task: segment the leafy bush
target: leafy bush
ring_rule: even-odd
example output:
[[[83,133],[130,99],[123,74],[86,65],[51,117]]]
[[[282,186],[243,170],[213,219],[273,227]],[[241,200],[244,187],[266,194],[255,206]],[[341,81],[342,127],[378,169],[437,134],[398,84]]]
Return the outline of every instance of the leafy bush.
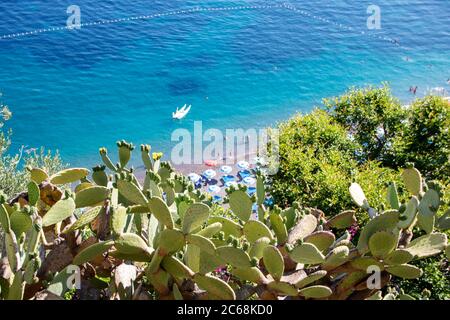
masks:
[[[414,162],[416,167],[423,172],[428,178],[441,180],[446,184],[450,183],[450,103],[441,97],[432,96],[428,96],[423,99],[416,100],[411,106],[409,112],[407,125],[404,136],[404,150],[399,157],[400,159],[399,163]]]
[[[280,165],[278,173],[271,177],[270,192],[278,205],[285,207],[297,201],[306,206],[320,208],[328,215],[332,216],[345,209],[354,206],[347,191],[350,184],[354,180],[362,185],[366,191],[366,195],[370,203],[377,203],[381,205],[386,205],[386,200],[380,190],[385,190],[388,182],[393,181],[401,185],[399,174],[394,170],[382,167],[379,162],[371,161],[359,165],[355,155],[360,153],[361,147],[347,135],[346,130],[338,124],[323,110],[315,110],[309,114],[305,115],[299,114],[280,124],[279,128],[280,132],[279,139]],[[358,215],[360,222],[367,219],[367,214]]]
[[[406,112],[402,107],[398,99],[394,98],[388,86],[385,85],[380,88],[369,87],[361,89],[353,88],[339,97],[328,99],[324,99],[324,107],[335,121],[343,126],[351,137],[361,146],[361,151],[356,157],[362,162],[373,160],[379,160],[384,166],[397,167],[395,161],[398,144],[398,137],[404,132],[405,126],[404,120],[406,116]]]
[[[428,258],[411,263],[423,270],[423,274],[420,278],[412,280],[402,279],[396,279],[392,282],[405,292],[405,293],[410,295],[417,299],[419,299],[423,297],[424,290],[428,290],[430,299],[439,300],[450,300],[450,266],[447,258],[442,254],[435,257]]]
[[[286,206],[298,200],[302,205],[321,208],[328,213],[335,214],[351,203],[347,190],[353,170],[356,166],[356,162],[353,158],[353,154],[359,146],[348,138],[345,131],[341,126],[334,124],[331,118],[323,110],[315,110],[309,114],[305,115],[299,114],[279,125],[279,151],[280,167],[276,175],[271,177],[270,192],[279,205]]]
[[[361,89],[353,88],[339,97],[324,100],[324,107],[338,124],[342,125],[361,147],[361,153],[358,153],[356,158],[361,162],[377,160],[384,166],[396,169],[405,166],[411,161],[428,179],[449,179],[450,173],[450,163],[449,159],[450,149],[450,103],[441,97],[430,96],[414,101],[410,107],[402,107],[399,101],[392,94],[388,86],[384,85],[380,88],[370,87]]]
[[[53,154],[49,151],[45,151],[44,148],[26,150],[23,146],[17,153],[11,155],[9,149],[11,145],[12,131],[11,129],[4,131],[5,122],[13,116],[8,107],[0,102],[0,128],[2,129],[0,132],[0,185],[3,191],[10,197],[26,189],[27,181],[30,175],[26,169],[27,166],[45,168],[51,175],[66,166],[62,162],[58,152]]]
[[[26,169],[27,166],[45,168],[51,174],[55,173],[66,166],[62,162],[58,152],[53,154],[49,151],[46,151],[42,148],[30,150],[26,150],[22,147],[17,154],[10,154],[10,150],[12,134],[12,129],[4,130],[5,122],[11,118],[12,114],[7,106],[2,104],[0,100],[0,187],[7,196],[11,197],[20,192],[26,189],[29,178],[29,173]],[[0,225],[0,251],[2,250],[3,238],[3,233]]]

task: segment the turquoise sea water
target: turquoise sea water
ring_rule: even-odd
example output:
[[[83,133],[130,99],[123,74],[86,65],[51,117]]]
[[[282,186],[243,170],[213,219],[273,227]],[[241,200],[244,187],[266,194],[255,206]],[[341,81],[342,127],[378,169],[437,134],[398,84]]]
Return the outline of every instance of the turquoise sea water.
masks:
[[[278,5],[285,3],[280,1],[256,1],[102,0],[53,1],[39,0],[1,0],[0,7],[0,91],[14,115],[8,125],[14,132],[12,151],[22,146],[59,149],[65,161],[75,165],[91,166],[98,163],[98,146],[112,147],[117,139],[153,144],[154,149],[166,151],[171,149],[170,133],[177,128],[192,129],[194,120],[203,120],[203,128],[257,128],[273,124],[288,117],[296,111],[308,111],[324,97],[336,95],[353,85],[377,84],[388,80],[396,94],[406,103],[413,97],[408,91],[410,85],[418,86],[418,95],[423,95],[428,87],[450,87],[446,82],[450,75],[450,31],[449,22],[450,2],[446,0],[380,0],[375,3],[381,7],[381,30],[367,30],[367,7],[374,1],[327,0],[289,1],[291,5],[312,15],[303,14]],[[98,21],[147,15],[164,14],[160,17],[86,26],[77,31],[59,30],[18,37],[13,34],[48,28],[64,26],[67,18],[66,9],[71,3],[80,6],[82,24]],[[186,103],[192,104],[191,113],[183,121],[172,121],[170,112]],[[175,14],[179,10],[189,10]]]

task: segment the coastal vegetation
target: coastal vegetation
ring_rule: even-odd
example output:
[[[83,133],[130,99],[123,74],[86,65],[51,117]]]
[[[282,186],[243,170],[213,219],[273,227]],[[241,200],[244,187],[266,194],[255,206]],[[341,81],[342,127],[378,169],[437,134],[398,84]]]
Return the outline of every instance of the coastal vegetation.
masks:
[[[0,264],[0,298],[5,299],[296,299],[448,299],[449,218],[449,143],[450,105],[440,97],[426,97],[405,108],[393,97],[387,86],[352,89],[340,97],[324,100],[324,106],[304,115],[298,114],[280,125],[280,169],[276,176],[267,177],[257,173],[256,194],[250,197],[245,186],[227,188],[224,204],[215,204],[211,196],[196,189],[188,179],[176,171],[146,144],[137,150],[133,144],[123,141],[117,143],[118,164],[113,162],[107,149],[101,148],[99,152],[102,163],[91,170],[84,168],[65,168],[58,155],[34,151],[26,155],[6,155],[12,133],[2,133],[1,173],[0,220],[3,246]],[[140,182],[129,164],[132,154],[138,152],[145,168],[145,178]],[[273,197],[275,204],[270,206],[265,202],[268,196]],[[3,114],[6,121],[10,114],[6,107]],[[70,286],[74,283],[81,286],[75,290]]]

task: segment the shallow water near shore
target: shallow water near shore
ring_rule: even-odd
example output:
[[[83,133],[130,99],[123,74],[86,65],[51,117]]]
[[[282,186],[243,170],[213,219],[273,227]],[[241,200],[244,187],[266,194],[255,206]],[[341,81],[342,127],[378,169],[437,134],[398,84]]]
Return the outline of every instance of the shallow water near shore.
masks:
[[[116,140],[125,139],[137,144],[148,143],[157,151],[169,152],[175,143],[171,141],[171,132],[179,127],[192,130],[194,121],[202,120],[204,128],[256,128],[272,125],[298,111],[307,112],[320,103],[322,98],[339,94],[352,85],[378,84],[382,81],[389,81],[395,94],[406,104],[414,97],[408,91],[409,86],[418,86],[418,96],[423,95],[428,87],[450,88],[446,81],[450,76],[450,33],[448,27],[449,2],[440,0],[418,1],[380,1],[382,30],[368,30],[366,25],[368,1],[289,1],[294,6],[312,15],[305,15],[281,6],[281,1],[173,1],[116,0],[97,1],[79,0],[83,23],[110,19],[167,13],[182,9],[213,8],[218,10],[193,11],[125,22],[88,26],[72,31],[64,30],[20,37],[0,39],[0,90],[3,94],[2,100],[10,106],[14,116],[7,126],[14,130],[12,152],[22,145],[31,148],[42,146],[60,150],[64,160],[74,165],[91,166],[99,163],[98,149],[101,145],[112,149]],[[0,3],[0,36],[65,25],[67,1],[24,0],[19,3],[7,0]],[[186,103],[192,104],[192,110],[185,119],[176,122],[171,119],[172,111]]]

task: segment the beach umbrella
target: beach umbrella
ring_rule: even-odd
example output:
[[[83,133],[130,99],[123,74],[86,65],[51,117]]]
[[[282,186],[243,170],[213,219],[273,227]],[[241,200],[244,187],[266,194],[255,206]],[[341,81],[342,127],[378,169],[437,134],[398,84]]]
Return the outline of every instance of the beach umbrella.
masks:
[[[223,183],[234,181],[236,180],[234,176],[232,175],[226,175],[222,177],[222,180],[225,182]]]
[[[227,181],[229,182],[225,182],[225,184],[224,184],[226,188],[229,188],[231,186],[238,187],[238,183],[234,181]]]
[[[249,163],[246,161],[242,161],[244,160],[240,161],[236,164],[238,168],[242,170],[247,169],[250,167]]]
[[[188,176],[189,180],[194,183],[196,183],[201,179],[200,175],[199,175],[196,173],[190,173]]]
[[[207,192],[214,193],[218,193],[222,190],[221,189],[219,186],[215,185],[211,185],[209,186],[208,186],[207,190],[209,191]]]
[[[250,176],[243,178],[243,183],[249,186],[252,185],[254,185],[256,181],[255,178],[254,178]]]
[[[240,172],[238,173],[241,178],[244,179],[247,177],[250,177],[251,176],[251,172],[248,170],[240,170],[242,171],[238,171]]]
[[[231,173],[232,169],[232,167],[227,165],[223,165],[222,167],[221,165],[220,172],[226,174],[227,174]]]
[[[254,187],[249,187],[247,190],[247,194],[251,196],[256,193],[256,188]]]
[[[220,202],[222,201],[222,197],[218,196],[219,195],[214,195],[213,198],[213,202],[216,203]]]
[[[206,179],[210,180],[216,176],[216,171],[211,169],[210,169],[203,171],[203,175],[204,175]]]

